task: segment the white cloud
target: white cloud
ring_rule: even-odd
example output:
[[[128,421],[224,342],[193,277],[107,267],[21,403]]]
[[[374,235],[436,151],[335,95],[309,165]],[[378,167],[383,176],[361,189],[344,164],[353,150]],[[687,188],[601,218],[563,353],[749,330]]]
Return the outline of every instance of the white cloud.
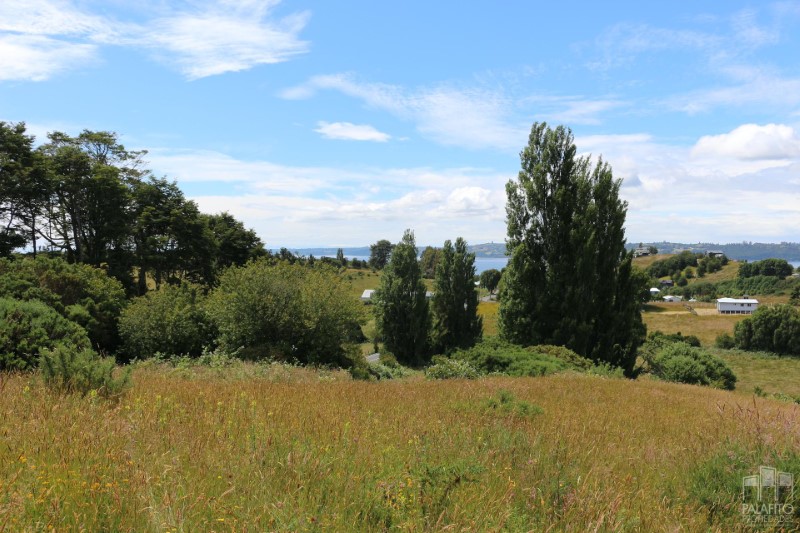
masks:
[[[220,2],[188,2],[183,9],[174,9],[142,23],[117,20],[91,13],[70,0],[3,0],[0,4],[0,80],[19,80],[42,81],[59,72],[80,67],[99,57],[100,45],[121,46],[148,50],[166,63],[174,65],[190,79],[249,69],[257,65],[282,62],[308,50],[308,43],[299,39],[299,34],[305,26],[309,16],[307,12],[295,13],[280,19],[271,18],[271,12],[280,0],[232,0]]]
[[[370,125],[359,125],[348,122],[341,122],[329,123],[324,121],[320,121],[317,128],[313,131],[320,133],[323,137],[331,139],[365,141],[384,142],[388,141],[391,137],[390,135],[379,131]]]
[[[96,46],[89,44],[78,44],[49,38],[45,36],[35,35],[0,34],[0,81],[22,80],[43,81],[48,79],[59,72],[85,65],[92,62],[96,56]]]
[[[295,99],[310,98],[318,89],[336,90],[349,96],[363,100],[368,106],[388,112],[404,120],[414,121],[420,133],[442,144],[476,148],[497,148],[505,150],[517,150],[521,141],[526,138],[528,126],[521,121],[516,124],[513,115],[514,101],[500,91],[477,87],[459,88],[443,85],[410,91],[397,86],[379,83],[358,83],[347,74],[315,76],[304,84],[286,89],[279,94],[284,98]]]
[[[166,61],[174,64],[191,80],[224,73],[245,70],[261,64],[279,63],[308,51],[308,43],[299,39],[299,34],[306,24],[309,17],[309,12],[296,13],[279,20],[269,18],[270,10],[278,1],[259,1],[226,2],[221,6],[211,3],[201,10],[179,12],[151,21],[152,29],[145,34],[142,43],[157,50],[159,55]]]
[[[704,136],[700,138],[692,150],[692,157],[724,157],[742,160],[780,160],[800,157],[800,137],[792,127],[780,124],[769,124],[762,126],[754,124],[744,124],[725,134]]]

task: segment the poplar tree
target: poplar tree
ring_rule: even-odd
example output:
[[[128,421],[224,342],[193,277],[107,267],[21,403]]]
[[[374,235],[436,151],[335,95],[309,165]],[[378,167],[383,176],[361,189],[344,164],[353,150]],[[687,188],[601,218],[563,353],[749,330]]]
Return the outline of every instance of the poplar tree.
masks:
[[[428,339],[431,321],[428,301],[426,297],[426,287],[422,279],[413,232],[407,229],[402,239],[394,248],[390,259],[383,272],[380,285],[374,296],[375,304],[376,325],[387,350],[394,354],[400,363],[413,366],[420,366],[428,362],[430,356]]]
[[[614,179],[609,165],[601,160],[593,165],[588,157],[577,157],[572,132],[563,126],[552,129],[544,123],[535,123],[532,127],[528,144],[521,153],[521,169],[516,180],[507,183],[507,251],[511,259],[501,282],[499,322],[502,335],[513,342],[525,345],[550,344],[565,346],[586,357],[620,367],[628,374],[632,373],[637,348],[643,340],[645,332],[640,310],[642,295],[646,288],[645,276],[633,269],[631,253],[626,252],[624,228],[627,203],[619,199],[620,180]]]
[[[440,353],[448,353],[455,349],[472,347],[482,336],[482,320],[477,314],[478,294],[475,284],[475,253],[468,253],[466,241],[459,237],[454,247],[450,240],[445,241],[435,273],[435,286],[432,304],[434,319],[433,337],[435,342],[436,351]]]

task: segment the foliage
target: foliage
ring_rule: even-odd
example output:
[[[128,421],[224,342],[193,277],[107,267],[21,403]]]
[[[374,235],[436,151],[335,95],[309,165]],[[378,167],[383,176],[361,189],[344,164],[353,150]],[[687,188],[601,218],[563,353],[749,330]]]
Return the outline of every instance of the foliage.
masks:
[[[131,358],[145,359],[158,352],[165,354],[199,356],[205,346],[213,340],[214,332],[203,306],[204,298],[199,288],[185,283],[180,285],[164,286],[158,290],[148,292],[145,296],[134,299],[120,316],[119,328],[125,354]]]
[[[704,350],[682,341],[676,342],[663,335],[652,337],[642,346],[641,354],[649,372],[656,377],[664,380],[690,384],[708,385],[717,388],[731,390],[735,389],[736,377],[730,368],[724,361]]]
[[[691,266],[698,266],[698,259],[703,258],[702,254],[696,254],[690,251],[684,251],[680,253],[664,259],[658,260],[651,264],[647,270],[648,275],[653,278],[659,278],[669,276],[677,279],[682,271]]]
[[[790,296],[789,302],[791,305],[800,306],[800,284],[797,284],[792,290]]]
[[[59,344],[51,350],[42,350],[40,362],[40,367],[43,380],[48,387],[61,393],[77,393],[84,396],[88,394],[96,394],[104,398],[118,397],[131,386],[131,368],[117,372],[114,358],[102,358],[90,349],[81,350]]]
[[[48,258],[40,255],[34,259],[0,260],[0,296],[22,300],[39,300],[48,304],[65,317],[78,323],[87,331],[89,338],[95,347],[102,350],[112,351],[118,346],[117,319],[126,303],[124,291],[119,281],[107,275],[104,270],[81,264],[71,264],[60,258]]]
[[[495,337],[489,337],[469,349],[456,351],[451,355],[452,359],[466,361],[482,373],[495,373],[513,376],[541,376],[567,370],[585,370],[592,367],[592,362],[564,347],[542,346],[522,347]]]
[[[429,379],[435,379],[439,380],[446,379],[477,379],[481,374],[469,361],[460,359],[452,359],[445,357],[435,357],[432,365],[428,366],[425,370],[425,376]]]
[[[455,349],[472,347],[482,336],[482,319],[477,315],[478,295],[474,282],[475,275],[474,254],[467,252],[467,242],[459,237],[453,245],[449,240],[445,241],[435,275],[434,293],[432,301],[433,321],[433,343],[436,351],[446,354]]]
[[[525,401],[519,400],[508,390],[501,389],[495,397],[488,398],[484,403],[487,411],[494,413],[510,414],[518,416],[525,417],[542,414],[544,410],[540,407]]]
[[[436,270],[442,256],[442,249],[427,246],[423,251],[419,259],[422,276],[427,279],[433,279],[435,276]]]
[[[4,298],[0,298],[0,370],[28,370],[36,367],[40,354],[45,350],[61,346],[73,350],[86,350],[91,346],[85,330],[77,324],[63,317],[50,307],[40,301],[23,301]]]
[[[735,347],[735,340],[733,336],[726,332],[723,332],[716,337],[715,342],[715,346],[722,349],[731,349]]]
[[[370,251],[369,264],[373,269],[382,270],[388,263],[393,251],[394,245],[388,240],[383,239],[378,241],[374,244],[370,245]]]
[[[752,315],[737,323],[734,329],[734,335],[736,347],[744,350],[757,351],[766,351],[780,354],[795,355],[800,355],[800,310],[790,305],[783,304],[781,305],[759,307]]]
[[[785,259],[770,258],[749,263],[744,262],[739,265],[738,278],[748,278],[756,276],[773,276],[782,279],[793,274],[793,267]]]
[[[532,128],[528,143],[521,155],[522,168],[517,180],[507,183],[508,252],[512,255],[500,285],[500,332],[510,341],[521,344],[548,344],[563,345],[588,358],[621,367],[628,373],[632,372],[638,346],[643,340],[645,330],[641,317],[640,306],[648,297],[648,277],[632,267],[632,255],[625,250],[624,225],[627,204],[619,199],[620,181],[613,178],[610,167],[602,160],[592,167],[589,158],[577,158],[572,132],[562,126],[553,130],[537,122]]]
[[[430,358],[428,338],[431,320],[425,285],[422,279],[413,232],[407,229],[402,239],[394,248],[391,258],[382,275],[380,285],[373,296],[376,326],[387,350],[393,353],[402,364],[410,366],[423,366]]]
[[[214,265],[215,273],[219,274],[223,270],[231,265],[241,266],[252,260],[268,255],[261,240],[257,235],[254,230],[245,228],[243,223],[227,212],[223,212],[215,215],[201,215],[201,218],[209,228],[214,243]]]
[[[684,335],[680,332],[672,334],[667,334],[660,331],[654,331],[648,334],[648,341],[652,341],[655,340],[661,343],[678,342],[683,342],[694,347],[701,347],[701,341],[696,335]]]
[[[499,270],[495,269],[487,269],[480,274],[480,286],[486,289],[491,295],[496,290],[499,285],[501,278],[502,274]]]
[[[354,325],[362,321],[362,308],[357,300],[351,296],[348,284],[333,270],[324,266],[309,267],[263,259],[238,267],[231,267],[221,276],[219,286],[210,294],[207,306],[208,312],[219,330],[219,340],[224,349],[233,350],[243,346],[242,356],[257,359],[274,358],[304,363],[327,364],[350,367],[359,356],[354,355],[354,348],[349,340]]]

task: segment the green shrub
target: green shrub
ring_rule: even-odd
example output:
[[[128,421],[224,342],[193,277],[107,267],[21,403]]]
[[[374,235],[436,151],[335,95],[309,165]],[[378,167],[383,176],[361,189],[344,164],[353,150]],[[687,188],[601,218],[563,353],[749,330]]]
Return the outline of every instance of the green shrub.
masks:
[[[672,342],[664,338],[656,338],[646,343],[642,350],[641,354],[647,365],[651,374],[663,380],[691,384],[707,385],[712,387],[730,390],[735,389],[736,376],[724,361],[701,349],[690,345],[684,342]]]
[[[648,336],[648,340],[650,341],[658,339],[665,343],[682,342],[694,347],[700,347],[701,345],[699,338],[693,335],[684,335],[680,332],[672,334],[667,334],[657,330],[652,332]]]
[[[726,349],[731,349],[735,347],[735,341],[734,337],[729,334],[725,332],[717,336],[715,340],[715,346],[719,348]]]
[[[119,328],[125,354],[131,358],[145,359],[158,352],[171,355],[199,356],[204,346],[213,340],[214,332],[203,306],[203,297],[199,287],[186,284],[180,285],[164,285],[160,290],[148,292],[145,296],[135,299],[122,313],[119,320]]]
[[[544,412],[542,408],[538,406],[522,400],[517,400],[511,392],[501,389],[498,393],[497,397],[492,397],[483,402],[487,411],[497,412],[525,417],[541,414]]]
[[[126,303],[124,290],[121,283],[101,269],[82,264],[71,264],[62,259],[39,256],[35,259],[0,259],[0,296],[26,301],[37,300],[44,302],[63,316],[81,325],[86,331],[94,347],[113,352],[118,347],[117,320]]]
[[[466,360],[450,359],[442,357],[440,358],[435,358],[435,363],[426,368],[425,374],[428,379],[475,379],[480,377],[480,372],[475,368]]]
[[[737,323],[734,329],[734,335],[736,347],[745,350],[757,351],[761,350],[781,354],[800,355],[800,310],[790,305],[781,305],[759,307],[752,315]]]
[[[43,380],[48,387],[62,393],[77,393],[84,396],[92,393],[104,398],[117,397],[126,391],[131,382],[131,372],[130,368],[117,373],[114,358],[101,358],[96,353],[89,349],[80,350],[60,345],[51,350],[43,350],[40,359],[40,367]]]
[[[92,347],[86,332],[80,325],[66,319],[52,308],[39,301],[22,301],[5,298],[0,298],[0,370],[27,370],[37,366],[39,357],[43,350],[63,346],[67,348],[80,350]]]
[[[221,276],[219,285],[208,298],[207,307],[209,314],[219,330],[219,342],[225,349],[232,350],[242,347],[243,356],[258,360],[273,358],[304,363],[337,365],[348,368],[364,358],[354,352],[352,340],[353,325],[363,322],[363,309],[357,299],[352,296],[350,286],[331,268],[318,263],[313,268],[264,259],[241,267],[230,268]]]
[[[452,354],[452,358],[468,361],[474,368],[483,373],[498,373],[513,376],[541,376],[572,369],[577,370],[586,370],[592,367],[592,362],[563,347],[544,345],[525,347],[512,344],[495,337],[490,337],[483,340],[470,349],[457,351]]]

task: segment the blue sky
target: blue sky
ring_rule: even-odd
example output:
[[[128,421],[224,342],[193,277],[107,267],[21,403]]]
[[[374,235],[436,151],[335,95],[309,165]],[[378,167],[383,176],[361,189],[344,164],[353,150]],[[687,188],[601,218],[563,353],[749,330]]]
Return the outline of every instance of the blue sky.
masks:
[[[573,129],[579,152],[604,157],[623,181],[622,196],[629,204],[626,228],[628,241],[738,242],[800,241],[800,2],[585,2],[341,1],[245,0],[238,1],[2,0],[0,7],[0,121],[24,121],[40,141],[53,129],[75,134],[84,129],[116,131],[128,149],[148,149],[147,160],[155,175],[171,177],[206,213],[227,210],[256,230],[269,247],[356,246],[382,239],[399,240],[405,227],[415,229],[418,244],[437,244],[463,235],[472,244],[505,239],[505,183],[519,172],[519,155],[534,120],[566,125]]]

